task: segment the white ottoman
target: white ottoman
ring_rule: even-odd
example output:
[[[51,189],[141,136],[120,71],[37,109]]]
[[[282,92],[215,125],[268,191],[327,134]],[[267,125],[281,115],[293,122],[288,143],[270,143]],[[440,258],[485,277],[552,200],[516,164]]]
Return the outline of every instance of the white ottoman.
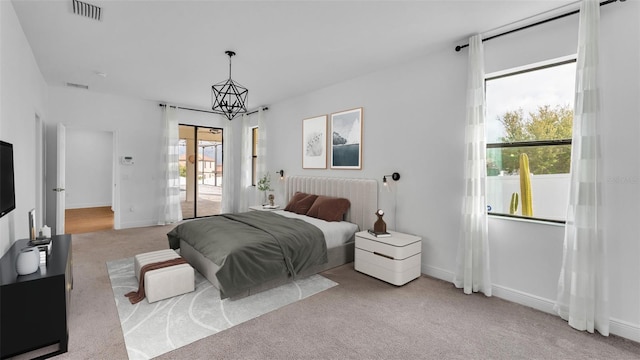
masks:
[[[194,270],[189,264],[181,264],[172,266],[145,272],[144,285],[146,297],[149,303],[194,291],[195,287]],[[134,269],[137,281],[140,281],[140,271],[142,267],[149,264],[173,259],[181,257],[173,250],[167,249],[147,253],[139,254],[134,257]]]

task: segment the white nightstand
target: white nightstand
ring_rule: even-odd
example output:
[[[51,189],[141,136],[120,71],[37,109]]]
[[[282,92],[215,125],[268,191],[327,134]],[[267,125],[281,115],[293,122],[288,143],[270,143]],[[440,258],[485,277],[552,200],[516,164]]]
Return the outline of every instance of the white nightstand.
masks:
[[[280,210],[280,206],[278,205],[274,205],[277,207],[273,208],[269,207],[266,208],[261,205],[255,205],[249,207],[249,210],[256,211],[271,211]]]
[[[368,233],[367,231],[361,231],[356,233],[355,242],[355,270],[369,275],[398,286],[403,285],[412,280],[419,277],[421,273],[421,238],[417,236],[390,231],[391,237],[377,237]]]

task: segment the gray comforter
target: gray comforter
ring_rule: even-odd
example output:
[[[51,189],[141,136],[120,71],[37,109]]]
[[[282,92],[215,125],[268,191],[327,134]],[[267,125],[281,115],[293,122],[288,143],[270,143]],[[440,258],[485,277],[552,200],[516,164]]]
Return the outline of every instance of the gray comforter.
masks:
[[[216,274],[219,284],[222,298],[231,297],[264,282],[278,278],[287,273],[294,278],[301,271],[315,265],[327,263],[327,249],[322,230],[302,220],[289,218],[268,211],[251,211],[245,213],[225,214],[187,222],[179,225],[168,233],[169,246],[173,249],[179,248],[182,239],[221,268]]]

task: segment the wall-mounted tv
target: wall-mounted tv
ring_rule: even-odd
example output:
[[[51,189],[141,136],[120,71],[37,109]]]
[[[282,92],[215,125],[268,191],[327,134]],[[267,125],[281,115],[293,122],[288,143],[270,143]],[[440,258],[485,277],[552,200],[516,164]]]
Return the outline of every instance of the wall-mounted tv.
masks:
[[[13,149],[12,144],[0,140],[0,217],[2,217],[15,209],[16,204],[15,200],[14,162]]]

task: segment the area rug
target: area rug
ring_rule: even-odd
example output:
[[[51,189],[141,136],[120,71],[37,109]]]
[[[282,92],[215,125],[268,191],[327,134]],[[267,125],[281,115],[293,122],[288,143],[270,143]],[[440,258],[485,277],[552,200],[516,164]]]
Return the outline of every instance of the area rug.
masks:
[[[149,359],[183,346],[269,312],[328,289],[339,284],[320,275],[315,275],[260,293],[238,300],[220,299],[219,291],[196,270],[195,275],[196,288],[194,292],[149,304],[146,299],[133,306],[123,294],[138,289],[133,267],[133,257],[114,261],[106,262],[124,337],[129,359]]]

